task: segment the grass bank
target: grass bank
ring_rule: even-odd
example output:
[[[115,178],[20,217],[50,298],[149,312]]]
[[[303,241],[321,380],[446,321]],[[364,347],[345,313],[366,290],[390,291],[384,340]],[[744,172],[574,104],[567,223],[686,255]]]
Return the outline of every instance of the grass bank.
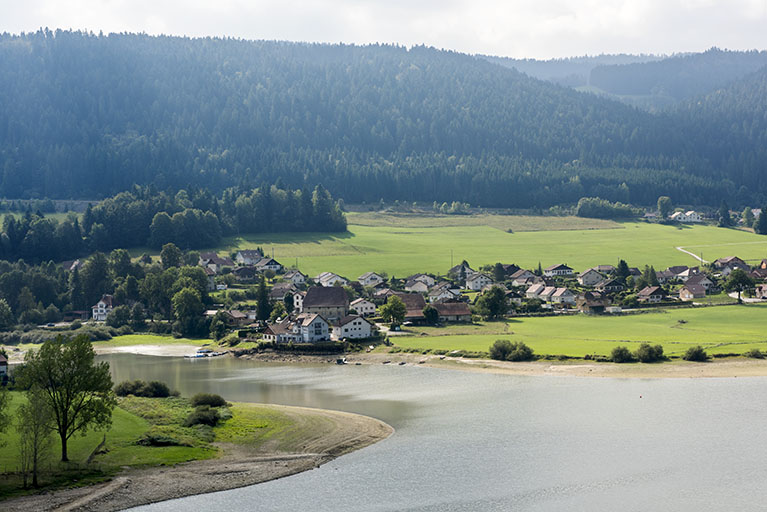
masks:
[[[633,350],[641,343],[662,344],[667,355],[682,355],[690,346],[702,345],[709,354],[741,354],[753,348],[767,351],[767,305],[740,305],[715,307],[657,310],[644,313],[612,317],[579,315],[555,317],[520,318],[499,322],[489,322],[467,325],[453,325],[438,328],[428,327],[409,328],[411,336],[392,337],[391,341],[398,347],[405,349],[481,351],[486,352],[494,341],[501,338],[527,343],[538,355],[565,355],[573,357],[583,357],[590,354],[607,355],[616,345],[625,345]]]

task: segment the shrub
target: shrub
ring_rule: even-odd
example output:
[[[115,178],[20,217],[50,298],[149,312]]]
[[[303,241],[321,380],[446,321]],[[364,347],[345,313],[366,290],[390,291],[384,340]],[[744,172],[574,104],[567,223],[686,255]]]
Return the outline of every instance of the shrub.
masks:
[[[172,436],[165,434],[153,432],[147,432],[141,436],[136,442],[136,444],[144,446],[153,446],[157,447],[170,446],[190,446],[190,443],[182,441]]]
[[[652,346],[647,343],[642,343],[637,350],[635,354],[637,360],[643,363],[650,363],[660,361],[664,359],[663,351],[663,347],[659,345]]]
[[[612,362],[617,363],[626,363],[631,362],[634,360],[633,356],[627,347],[623,346],[618,346],[613,349],[611,353],[611,358]]]
[[[746,357],[760,359],[764,359],[765,355],[760,350],[755,348],[750,350],[744,354]]]
[[[493,359],[502,361],[507,359],[508,355],[512,352],[512,344],[509,340],[503,339],[498,339],[491,345],[489,350],[490,356]]]
[[[227,404],[224,398],[219,395],[215,394],[202,393],[198,393],[192,397],[191,402],[193,406],[198,406],[221,407]]]
[[[217,410],[206,405],[200,405],[186,419],[184,423],[185,428],[197,425],[205,425],[213,427],[219,422],[219,415]]]
[[[704,349],[699,345],[694,347],[690,347],[685,353],[682,358],[688,361],[693,361],[700,362],[708,360],[708,356]]]
[[[118,384],[115,388],[115,394],[118,396],[124,396],[133,395],[138,397],[157,398],[164,398],[173,394],[165,383],[157,381],[152,381],[148,383],[141,380],[125,381]]]
[[[70,325],[70,329],[72,330],[76,330],[82,327],[82,325],[83,325],[81,321],[76,319],[77,320],[72,321]]]

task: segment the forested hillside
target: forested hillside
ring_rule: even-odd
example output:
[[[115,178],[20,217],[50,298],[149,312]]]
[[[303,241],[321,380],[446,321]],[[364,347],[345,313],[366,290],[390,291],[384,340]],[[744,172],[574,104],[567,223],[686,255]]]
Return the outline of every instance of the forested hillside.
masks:
[[[573,203],[583,196],[650,205],[661,195],[671,195],[677,203],[717,205],[724,198],[734,205],[765,202],[762,149],[749,144],[763,136],[761,124],[749,124],[755,132],[734,151],[711,140],[720,128],[700,125],[695,119],[717,119],[718,104],[710,97],[672,114],[654,115],[611,101],[544,82],[478,58],[421,47],[319,45],[111,34],[107,36],[45,31],[21,36],[0,35],[0,197],[98,198],[113,195],[136,184],[149,184],[172,193],[183,188],[206,188],[217,194],[229,187],[253,188],[267,182],[294,189],[312,188],[321,182],[334,196],[353,202],[385,200],[462,201],[481,206],[526,207]],[[732,176],[731,167],[752,169]]]

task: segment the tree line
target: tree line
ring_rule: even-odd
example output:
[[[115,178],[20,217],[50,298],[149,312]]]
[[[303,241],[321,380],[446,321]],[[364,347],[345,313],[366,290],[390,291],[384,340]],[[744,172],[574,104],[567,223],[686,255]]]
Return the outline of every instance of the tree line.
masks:
[[[11,214],[5,215],[0,236],[0,259],[15,261],[21,259],[29,262],[58,261],[77,258],[90,251],[106,251],[116,248],[148,247],[159,249],[168,242],[185,249],[215,247],[223,236],[243,233],[311,231],[346,231],[346,220],[338,205],[325,188],[318,184],[313,191],[281,189],[274,185],[264,185],[252,190],[227,189],[219,198],[202,188],[189,192],[182,189],[174,195],[157,191],[150,187],[136,187],[104,200],[86,210],[81,221],[73,214],[61,221],[28,212],[21,217]]]

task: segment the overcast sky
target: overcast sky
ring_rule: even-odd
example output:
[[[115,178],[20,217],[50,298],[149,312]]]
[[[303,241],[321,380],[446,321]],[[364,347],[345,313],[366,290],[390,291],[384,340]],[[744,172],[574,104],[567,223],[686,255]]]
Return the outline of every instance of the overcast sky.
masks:
[[[731,49],[767,49],[767,0],[261,0],[0,0],[0,31],[16,33],[35,30],[39,27],[85,29],[96,32],[139,32],[195,36],[231,36],[240,38],[321,42],[422,44],[469,53],[480,53],[516,57],[546,58],[605,53],[664,53],[702,51],[712,46]]]

